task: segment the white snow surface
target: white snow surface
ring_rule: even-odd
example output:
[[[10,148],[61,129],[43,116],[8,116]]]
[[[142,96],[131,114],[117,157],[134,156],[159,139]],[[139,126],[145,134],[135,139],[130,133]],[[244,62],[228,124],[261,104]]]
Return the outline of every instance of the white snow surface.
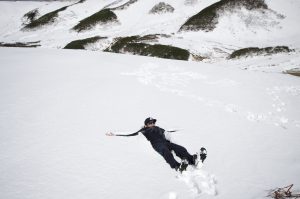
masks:
[[[0,48],[0,198],[14,199],[67,198],[78,199],[121,198],[170,199],[215,198],[226,199],[241,198],[250,199],[267,197],[268,190],[294,183],[295,190],[299,190],[300,168],[300,81],[299,77],[284,74],[276,70],[267,73],[261,72],[260,67],[276,66],[300,63],[298,54],[285,54],[248,60],[232,61],[227,60],[216,63],[203,63],[180,61],[88,51],[45,49]],[[165,129],[181,129],[171,135],[173,142],[185,146],[190,153],[195,153],[204,145],[208,151],[208,157],[202,167],[194,171],[191,169],[182,175],[178,175],[151,146],[142,134],[135,137],[105,137],[106,132],[133,133],[141,127],[145,118],[150,116],[158,119],[157,125]]]

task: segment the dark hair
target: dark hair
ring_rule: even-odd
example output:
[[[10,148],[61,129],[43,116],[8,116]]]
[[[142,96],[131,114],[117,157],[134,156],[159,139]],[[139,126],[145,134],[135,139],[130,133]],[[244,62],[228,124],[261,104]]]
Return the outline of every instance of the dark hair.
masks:
[[[149,117],[145,119],[144,124],[146,125],[152,122],[155,123],[156,123],[157,120],[151,117]]]

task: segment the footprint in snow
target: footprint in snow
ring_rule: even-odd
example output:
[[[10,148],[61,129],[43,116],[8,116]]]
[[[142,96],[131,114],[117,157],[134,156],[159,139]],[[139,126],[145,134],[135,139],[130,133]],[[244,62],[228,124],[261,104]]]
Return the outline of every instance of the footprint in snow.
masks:
[[[178,174],[177,178],[185,183],[189,189],[196,197],[203,194],[213,195],[217,195],[216,183],[215,176],[210,174],[204,170],[199,168],[188,167],[188,169],[181,174]]]

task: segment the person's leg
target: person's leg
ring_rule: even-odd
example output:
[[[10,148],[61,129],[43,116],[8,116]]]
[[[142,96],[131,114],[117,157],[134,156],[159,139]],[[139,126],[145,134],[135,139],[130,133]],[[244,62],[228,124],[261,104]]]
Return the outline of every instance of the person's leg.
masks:
[[[194,165],[195,164],[195,160],[194,155],[189,154],[185,147],[172,143],[168,143],[168,146],[169,150],[173,150],[175,152],[176,156],[177,156],[182,159],[186,159],[189,163],[190,164]]]
[[[171,168],[175,169],[179,167],[180,166],[180,162],[179,164],[175,159],[173,155],[167,146],[168,145],[162,144],[155,144],[157,145],[153,145],[153,147],[159,154],[163,156],[163,157],[170,166]]]

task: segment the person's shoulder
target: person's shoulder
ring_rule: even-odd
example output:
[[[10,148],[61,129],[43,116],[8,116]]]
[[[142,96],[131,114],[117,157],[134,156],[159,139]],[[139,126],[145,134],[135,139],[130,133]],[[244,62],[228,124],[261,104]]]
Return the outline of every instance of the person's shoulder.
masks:
[[[144,132],[149,128],[145,127],[142,127],[139,132],[143,133]]]
[[[158,126],[155,126],[155,128],[161,130],[166,131],[164,129]]]

